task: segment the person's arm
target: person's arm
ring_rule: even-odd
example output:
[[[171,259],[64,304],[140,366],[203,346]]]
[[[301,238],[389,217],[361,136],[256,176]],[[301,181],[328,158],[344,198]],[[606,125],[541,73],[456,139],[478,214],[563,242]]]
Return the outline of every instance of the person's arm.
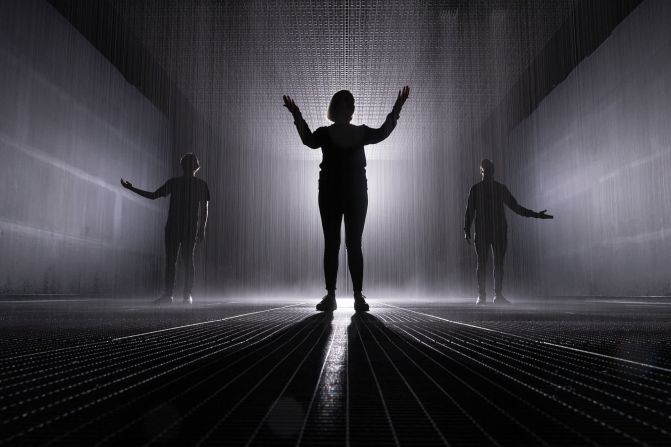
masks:
[[[526,217],[531,217],[543,219],[551,219],[554,217],[545,213],[547,210],[536,212],[521,206],[507,188],[504,187],[504,203],[514,212],[519,215]]]
[[[201,201],[200,203],[198,225],[197,242],[203,242],[205,238],[205,232],[208,216],[208,201]]]
[[[471,238],[471,234],[470,230],[473,218],[475,214],[475,200],[473,192],[473,188],[471,188],[468,199],[467,204],[464,220],[464,233],[465,241],[470,245]]]
[[[397,123],[402,108],[409,95],[409,87],[405,86],[399,93],[392,110],[387,116],[384,122],[380,128],[374,129],[365,126],[366,134],[364,140],[364,145],[379,143],[388,137],[394,129]]]
[[[153,200],[157,198],[162,197],[166,195],[165,191],[167,183],[155,191],[153,192],[147,191],[134,187],[131,182],[127,181],[122,178],[121,181],[121,185],[125,188],[143,197]]]
[[[291,112],[294,119],[294,123],[296,127],[303,144],[313,149],[317,149],[321,146],[319,140],[309,127],[303,118],[300,110],[293,100],[293,99],[285,95],[283,98],[285,107]]]

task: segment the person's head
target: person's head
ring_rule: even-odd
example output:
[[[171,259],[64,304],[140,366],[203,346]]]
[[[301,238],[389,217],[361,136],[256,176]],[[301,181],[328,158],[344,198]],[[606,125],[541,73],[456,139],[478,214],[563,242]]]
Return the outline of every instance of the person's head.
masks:
[[[483,179],[490,179],[493,177],[494,171],[494,165],[492,161],[488,159],[483,159],[480,164],[480,172],[482,176]]]
[[[192,153],[187,153],[180,158],[180,164],[185,175],[194,175],[200,169],[198,158]]]
[[[330,102],[327,112],[327,118],[334,123],[348,123],[351,121],[354,110],[354,98],[351,92],[347,90],[341,90],[334,94]]]

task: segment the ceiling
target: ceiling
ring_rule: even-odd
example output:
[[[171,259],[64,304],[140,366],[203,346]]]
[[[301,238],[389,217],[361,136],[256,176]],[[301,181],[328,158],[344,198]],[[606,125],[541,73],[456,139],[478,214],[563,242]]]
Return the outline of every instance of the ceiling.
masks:
[[[126,25],[212,127],[243,142],[250,150],[283,151],[289,156],[297,156],[296,141],[290,117],[281,106],[281,95],[288,94],[295,98],[312,128],[327,124],[325,110],[331,95],[344,87],[355,94],[357,108],[353,123],[380,124],[390,109],[399,87],[411,85],[411,95],[393,145],[368,157],[407,158],[406,148],[436,132],[457,136],[470,132],[482,123],[573,10],[577,0],[537,1],[410,1],[405,0],[293,1],[205,1],[201,2],[110,0]]]

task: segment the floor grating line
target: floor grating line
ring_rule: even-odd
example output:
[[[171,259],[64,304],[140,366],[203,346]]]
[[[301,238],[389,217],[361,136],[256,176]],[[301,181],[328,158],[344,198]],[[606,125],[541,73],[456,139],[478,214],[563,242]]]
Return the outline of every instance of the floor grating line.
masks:
[[[0,328],[0,370],[0,444],[57,446],[86,445],[302,445],[437,445],[456,446],[671,445],[671,306],[638,306],[636,312],[617,304],[514,305],[505,308],[459,304],[372,302],[370,313],[356,313],[344,308],[330,314],[315,312],[313,305],[279,302],[235,303],[159,308],[117,305],[100,308],[93,302],[72,303],[72,311],[46,303],[5,308],[11,324]]]

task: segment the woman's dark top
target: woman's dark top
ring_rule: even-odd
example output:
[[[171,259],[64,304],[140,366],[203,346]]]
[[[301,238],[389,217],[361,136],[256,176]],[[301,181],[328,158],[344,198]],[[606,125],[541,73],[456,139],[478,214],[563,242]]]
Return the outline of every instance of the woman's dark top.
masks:
[[[320,166],[320,189],[327,185],[336,186],[359,180],[365,180],[366,159],[364,149],[365,145],[378,143],[388,137],[395,127],[398,119],[398,114],[392,111],[380,128],[374,129],[364,125],[355,126],[349,123],[320,127],[312,133],[301,115],[294,116],[295,124],[303,144],[314,149],[321,148],[323,157]]]

